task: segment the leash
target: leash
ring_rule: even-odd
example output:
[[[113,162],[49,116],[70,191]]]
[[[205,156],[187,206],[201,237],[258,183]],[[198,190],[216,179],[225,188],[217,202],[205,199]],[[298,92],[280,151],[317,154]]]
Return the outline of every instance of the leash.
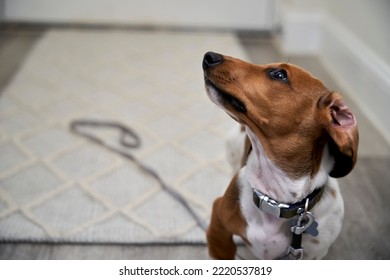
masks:
[[[162,189],[174,199],[181,204],[192,217],[200,228],[206,231],[207,227],[205,222],[193,209],[182,195],[163,180],[157,171],[138,160],[134,155],[127,151],[123,151],[104,142],[104,140],[92,134],[79,130],[82,128],[92,128],[97,129],[108,128],[115,129],[120,131],[120,137],[119,141],[122,147],[129,149],[138,149],[141,145],[141,140],[137,133],[130,128],[123,125],[117,122],[88,120],[84,119],[82,120],[75,120],[70,123],[70,129],[72,133],[85,138],[99,146],[109,151],[117,154],[134,163],[144,172],[155,179],[160,185]],[[293,235],[291,244],[288,248],[286,256],[279,259],[289,259],[298,260],[303,258],[303,249],[301,246],[302,238],[302,234],[307,232],[313,235],[319,234],[316,230],[318,224],[311,212],[307,211],[313,206],[309,202],[309,196],[306,200],[304,208],[293,207],[298,214],[297,218],[293,219],[293,225],[291,228]],[[269,199],[266,199],[263,194],[254,191],[254,202],[259,209],[275,214],[275,208],[284,208],[284,205],[280,205]],[[239,259],[243,259],[237,252],[236,257]]]
[[[315,219],[314,215],[308,211],[309,205],[309,197],[306,200],[304,209],[301,210],[299,216],[292,219],[292,226],[290,229],[292,233],[292,239],[291,243],[288,248],[285,256],[279,259],[284,260],[302,260],[304,255],[304,249],[302,246],[302,234],[307,233],[313,236],[317,236],[318,232],[317,227],[318,227],[318,223]]]
[[[134,163],[144,172],[155,179],[160,185],[162,189],[183,206],[196,222],[198,226],[202,228],[205,232],[207,227],[205,222],[191,207],[183,196],[178,192],[167,184],[155,170],[144,164],[128,151],[123,151],[107,144],[100,138],[89,133],[84,132],[79,129],[84,128],[92,128],[97,129],[108,128],[112,128],[120,131],[120,144],[124,147],[130,149],[135,149],[141,147],[141,140],[135,131],[117,122],[87,120],[77,120],[70,123],[70,131],[87,139],[105,149],[115,153]]]

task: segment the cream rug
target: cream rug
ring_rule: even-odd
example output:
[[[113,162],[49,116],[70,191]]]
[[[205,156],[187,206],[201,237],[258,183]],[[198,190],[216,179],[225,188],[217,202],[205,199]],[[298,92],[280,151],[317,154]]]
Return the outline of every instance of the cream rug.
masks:
[[[165,181],[183,195],[202,218],[208,221],[213,200],[224,191],[230,179],[230,170],[225,160],[224,137],[233,124],[230,119],[207,99],[203,85],[201,62],[204,52],[211,50],[245,58],[245,54],[235,36],[230,34],[149,32],[95,31],[48,31],[36,45],[20,70],[2,93],[0,100],[0,241],[94,242],[123,243],[205,243],[204,233],[181,205],[161,189],[157,182],[142,172],[133,164],[70,132],[69,122],[81,118],[117,121],[135,129],[142,139],[142,147],[133,152],[141,161],[155,169]],[[99,135],[115,145],[118,136],[108,130]]]

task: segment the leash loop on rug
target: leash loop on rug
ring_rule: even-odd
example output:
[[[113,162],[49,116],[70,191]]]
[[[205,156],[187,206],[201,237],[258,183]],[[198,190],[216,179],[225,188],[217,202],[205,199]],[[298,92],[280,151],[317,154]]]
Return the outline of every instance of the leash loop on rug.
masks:
[[[124,146],[130,148],[139,148],[141,145],[141,141],[139,137],[133,130],[118,123],[114,122],[103,121],[87,120],[79,120],[73,121],[70,125],[71,131],[75,132],[75,133],[83,136],[99,144],[105,144],[102,140],[96,137],[89,134],[84,133],[78,130],[78,127],[86,127],[107,128],[112,128],[117,129],[121,131],[120,143]],[[132,138],[133,142],[127,142]]]
[[[154,169],[144,164],[129,152],[121,150],[105,143],[101,138],[81,130],[81,128],[93,128],[97,129],[106,128],[113,128],[118,130],[121,132],[120,139],[120,144],[127,148],[139,148],[141,145],[140,137],[131,129],[117,122],[89,120],[76,120],[70,123],[70,130],[74,133],[88,139],[96,144],[129,160],[136,164],[141,170],[155,179],[160,185],[162,189],[166,192],[174,199],[181,204],[203,230],[206,230],[206,224],[202,218],[194,211],[183,196],[177,191],[168,185]]]

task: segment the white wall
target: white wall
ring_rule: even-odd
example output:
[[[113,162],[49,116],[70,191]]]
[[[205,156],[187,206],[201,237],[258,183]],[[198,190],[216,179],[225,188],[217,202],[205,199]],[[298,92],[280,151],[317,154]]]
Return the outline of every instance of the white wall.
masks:
[[[390,1],[388,0],[306,0],[279,0],[278,3],[284,12],[284,16],[300,18],[300,22],[305,24],[309,22],[316,24],[325,13],[328,18],[335,19],[343,25],[352,33],[363,42],[390,65],[390,53],[389,49],[390,43],[390,11]],[[309,23],[304,28],[310,28]],[[301,32],[303,37],[306,32]],[[311,33],[305,35],[311,37]],[[298,18],[293,21],[297,22]]]
[[[388,0],[338,0],[322,1],[327,4],[326,11],[352,32],[356,37],[361,39],[370,48],[388,64],[390,65],[390,1]]]
[[[344,88],[355,101],[370,120],[379,130],[390,143],[390,94],[390,53],[389,49],[390,43],[390,0],[329,0],[325,1],[319,0],[279,0],[280,19],[282,26],[282,31],[278,39],[280,49],[287,54],[302,53],[310,53],[318,55],[333,76]]]
[[[189,27],[205,27],[239,29],[267,30],[274,27],[274,0],[165,0],[161,1],[155,0],[5,0],[5,20],[12,21],[47,22],[74,23],[95,23],[118,24],[155,25]]]

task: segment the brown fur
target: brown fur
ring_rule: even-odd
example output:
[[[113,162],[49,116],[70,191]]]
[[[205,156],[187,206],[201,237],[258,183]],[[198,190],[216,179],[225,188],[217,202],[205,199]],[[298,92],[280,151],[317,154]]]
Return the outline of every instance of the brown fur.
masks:
[[[329,174],[333,177],[342,177],[349,173],[356,163],[358,144],[358,131],[354,116],[346,106],[340,94],[328,90],[321,81],[297,66],[285,63],[261,65],[255,65],[227,56],[217,56],[211,53],[209,62],[205,54],[204,69],[205,82],[217,90],[219,103],[232,118],[250,129],[261,143],[267,157],[292,179],[298,179],[308,175],[313,177],[319,170],[325,146],[329,146],[329,150],[335,161],[335,165]],[[232,180],[224,195],[214,202],[211,220],[207,233],[209,252],[211,257],[219,259],[233,259],[236,252],[236,246],[233,241],[232,235],[238,235],[247,240],[246,232],[247,224],[241,212],[240,206],[238,182],[238,174]],[[270,78],[269,69],[283,69],[289,78],[285,81]],[[251,148],[250,143],[247,138],[244,150],[245,161]],[[296,199],[297,194],[291,191],[291,196]]]
[[[238,99],[246,106],[246,112],[238,112],[227,103],[225,108],[231,112],[232,117],[242,124],[251,128],[263,145],[267,156],[293,178],[299,178],[309,173],[314,175],[318,170],[324,145],[332,140],[339,149],[335,149],[334,153],[341,157],[345,155],[352,160],[339,167],[341,175],[349,172],[353,167],[356,160],[358,142],[357,127],[337,127],[334,123],[335,116],[330,112],[344,105],[340,94],[329,91],[322,82],[314,77],[309,73],[295,65],[283,63],[279,64],[255,65],[227,56],[223,56],[224,62],[216,67],[210,68],[205,71],[205,77],[217,87]],[[282,68],[287,71],[289,78],[288,84],[270,79],[266,71],[271,68]]]
[[[210,256],[217,259],[234,259],[236,252],[236,246],[234,243],[232,234],[240,236],[245,240],[245,233],[246,223],[241,214],[241,210],[239,208],[239,196],[238,189],[236,185],[237,181],[237,175],[232,180],[223,197],[216,199],[214,203],[210,225],[207,230],[208,247]]]

